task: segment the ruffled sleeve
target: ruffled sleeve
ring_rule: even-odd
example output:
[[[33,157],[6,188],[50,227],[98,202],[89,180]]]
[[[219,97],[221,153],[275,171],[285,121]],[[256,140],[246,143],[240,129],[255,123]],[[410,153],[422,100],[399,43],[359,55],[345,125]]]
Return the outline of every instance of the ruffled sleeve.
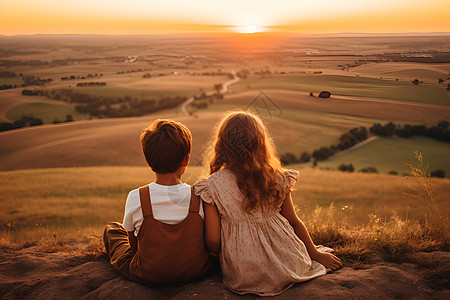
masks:
[[[193,186],[194,191],[195,195],[199,196],[203,201],[207,203],[214,204],[213,198],[211,194],[207,179],[205,178],[197,181]]]
[[[290,170],[286,170],[283,174],[285,179],[285,185],[286,189],[291,190],[297,181],[299,176],[299,172],[297,170],[289,169]]]

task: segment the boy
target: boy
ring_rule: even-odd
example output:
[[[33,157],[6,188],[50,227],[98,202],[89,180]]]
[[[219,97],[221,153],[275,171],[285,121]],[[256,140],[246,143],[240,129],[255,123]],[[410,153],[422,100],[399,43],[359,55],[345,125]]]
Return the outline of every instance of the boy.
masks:
[[[200,199],[193,194],[189,185],[181,182],[181,177],[189,162],[192,138],[189,129],[182,124],[171,120],[157,120],[142,132],[140,139],[145,159],[156,176],[155,182],[130,192],[126,202],[123,225],[116,222],[110,223],[106,226],[103,238],[107,254],[113,267],[131,280],[150,285],[165,285],[193,281],[203,276],[212,267],[204,246],[204,232],[203,211]]]

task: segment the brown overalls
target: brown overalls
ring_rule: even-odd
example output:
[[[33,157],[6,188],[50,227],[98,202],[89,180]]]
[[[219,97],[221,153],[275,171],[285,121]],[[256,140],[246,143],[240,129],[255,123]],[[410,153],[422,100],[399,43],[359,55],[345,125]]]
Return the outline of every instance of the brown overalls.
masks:
[[[150,285],[165,285],[193,281],[205,275],[212,265],[211,261],[206,252],[204,245],[204,222],[199,214],[200,198],[191,193],[189,212],[186,218],[179,223],[174,225],[162,223],[154,218],[150,198],[149,185],[139,188],[141,207],[144,219],[137,237],[138,243],[137,252],[132,254],[128,239],[127,232],[120,223],[114,222],[107,225],[103,237],[107,253],[114,268],[131,280]]]

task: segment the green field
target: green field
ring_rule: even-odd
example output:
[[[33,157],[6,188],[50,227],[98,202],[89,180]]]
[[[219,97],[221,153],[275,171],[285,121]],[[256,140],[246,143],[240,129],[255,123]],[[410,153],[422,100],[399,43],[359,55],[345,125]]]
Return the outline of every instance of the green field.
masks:
[[[278,89],[295,90],[318,93],[325,90],[330,92],[335,95],[340,95],[388,99],[417,102],[446,105],[450,105],[449,94],[443,87],[437,85],[423,84],[416,86],[410,82],[387,80],[372,78],[335,75],[276,75],[263,78],[253,78],[243,79],[232,87],[235,89],[243,90],[248,88],[253,89]]]
[[[6,116],[9,119],[13,121],[20,119],[24,116],[32,116],[36,118],[40,118],[45,124],[52,123],[56,119],[60,121],[64,121],[67,115],[72,115],[73,119],[76,120],[88,119],[89,115],[81,114],[76,111],[74,106],[62,103],[50,102],[44,101],[46,102],[35,102],[23,103],[18,105],[7,111]]]
[[[7,85],[11,84],[12,85],[22,86],[21,85],[23,82],[22,78],[17,76],[18,77],[6,77],[0,78],[0,86],[5,84]]]
[[[159,99],[165,97],[174,97],[179,96],[190,97],[197,93],[196,91],[182,90],[165,90],[143,89],[129,88],[113,86],[107,86],[105,87],[72,87],[73,92],[76,93],[88,94],[97,96],[112,97],[116,98],[119,97],[123,97],[127,96],[134,97],[141,99]]]
[[[356,171],[368,167],[375,167],[379,172],[386,173],[390,171],[395,171],[401,174],[407,172],[407,167],[401,162],[410,163],[414,161],[414,151],[418,151],[422,153],[424,159],[429,166],[429,171],[440,169],[445,171],[446,177],[450,177],[450,161],[449,157],[450,151],[450,143],[444,142],[429,138],[417,136],[409,138],[380,138],[371,142],[357,149],[348,152],[339,157],[318,163],[318,168],[325,168],[336,169],[341,164],[353,164]],[[311,164],[306,165],[311,167]]]

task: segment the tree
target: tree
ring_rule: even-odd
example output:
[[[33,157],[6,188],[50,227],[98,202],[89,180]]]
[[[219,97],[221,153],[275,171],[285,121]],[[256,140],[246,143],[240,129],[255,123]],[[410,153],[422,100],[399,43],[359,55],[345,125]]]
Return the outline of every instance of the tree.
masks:
[[[347,165],[345,164],[341,164],[338,166],[338,170],[345,172],[353,172],[354,170],[354,168],[352,164],[351,163]]]
[[[41,119],[37,118],[32,118],[30,121],[29,125],[32,126],[42,125],[43,123],[43,121]]]
[[[329,148],[325,147],[321,147],[321,148],[314,151],[312,155],[315,160],[318,161],[325,160],[332,155],[333,155],[333,153]]]
[[[358,172],[371,173],[378,173],[378,170],[374,167],[365,167],[367,168],[363,168]]]
[[[217,93],[221,93],[219,92],[223,89],[223,85],[220,83],[217,84],[216,85],[215,83],[214,88],[217,92]]]
[[[311,157],[310,153],[309,153],[305,151],[300,155],[300,162],[309,162],[311,159]]]
[[[392,136],[394,133],[397,127],[394,123],[390,122],[385,125],[385,126],[387,133],[388,136]]]
[[[354,168],[352,164],[350,163],[347,168],[348,173],[349,172],[353,172],[354,170]]]
[[[338,170],[340,171],[344,171],[343,172],[347,171],[347,165],[343,164],[341,164],[338,166]]]
[[[441,169],[440,169],[430,172],[430,176],[432,177],[443,178],[445,177],[445,171]]]
[[[4,131],[14,129],[14,124],[9,122],[3,122],[1,123],[0,124],[0,131]]]
[[[296,158],[295,154],[291,153],[292,152],[288,152],[282,155],[281,156],[281,161],[283,165],[287,165],[292,164],[297,162],[297,158]]]
[[[426,133],[426,126],[424,125],[413,125],[411,128],[411,134],[414,135],[425,135]]]
[[[72,116],[73,115],[70,114],[66,115],[66,118],[64,122],[70,122],[74,121]]]
[[[358,141],[362,141],[366,139],[367,139],[367,130],[365,127],[361,126],[358,128],[354,128],[349,131],[349,135],[350,134]]]
[[[19,128],[24,127],[28,124],[27,123],[24,119],[20,119],[15,121],[14,122],[13,124],[14,128]]]
[[[442,120],[440,121],[439,121],[437,126],[445,129],[449,127],[450,123],[446,120]]]
[[[370,132],[374,134],[374,135],[383,136],[388,136],[389,134],[389,129],[379,123],[375,123],[377,124],[373,124],[372,127],[369,128]]]
[[[400,128],[397,130],[397,134],[399,137],[408,138],[411,136],[412,132],[412,126],[408,124],[406,124],[402,127],[404,128]]]

